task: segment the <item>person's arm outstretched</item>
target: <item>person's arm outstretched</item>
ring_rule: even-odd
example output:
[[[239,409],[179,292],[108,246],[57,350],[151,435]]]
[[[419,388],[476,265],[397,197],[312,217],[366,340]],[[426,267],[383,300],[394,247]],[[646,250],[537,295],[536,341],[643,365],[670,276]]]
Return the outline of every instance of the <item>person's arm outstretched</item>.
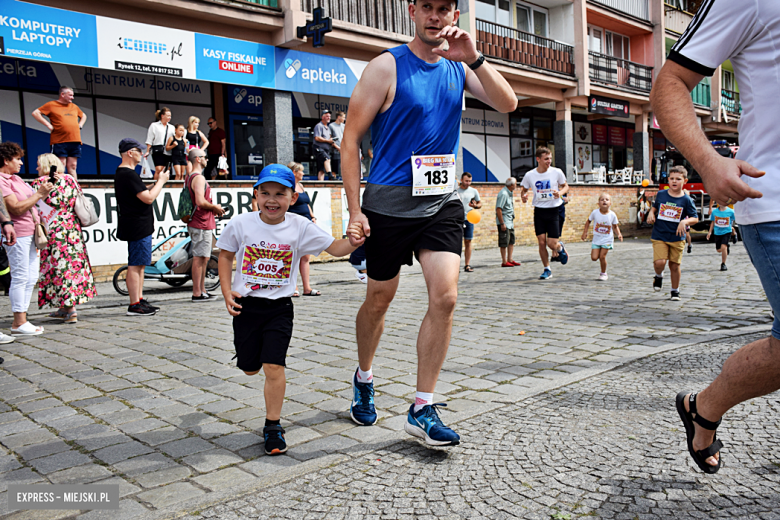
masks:
[[[621,242],[623,242],[623,237],[619,227],[619,224],[614,224],[613,227],[613,233],[618,237]]]
[[[588,231],[591,223],[590,219],[587,219],[585,223],[581,238],[582,241],[587,241]]]
[[[235,298],[239,298],[240,294],[232,289],[232,283],[233,265],[235,257],[235,252],[224,250],[220,250],[218,264],[218,273],[220,282],[220,286],[228,313],[232,316],[238,316],[241,312],[235,309],[241,309],[241,305],[239,305],[235,302]]]

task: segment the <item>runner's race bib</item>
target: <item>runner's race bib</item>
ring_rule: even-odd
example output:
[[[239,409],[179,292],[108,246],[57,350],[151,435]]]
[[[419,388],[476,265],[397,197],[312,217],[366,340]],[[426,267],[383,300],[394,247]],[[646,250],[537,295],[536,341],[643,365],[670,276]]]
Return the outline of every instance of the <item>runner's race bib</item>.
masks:
[[[412,196],[421,196],[440,195],[450,193],[454,191],[456,175],[455,158],[455,154],[445,154],[441,155],[411,156],[413,177]]]
[[[667,204],[663,202],[660,206],[658,214],[658,219],[667,221],[676,222],[680,222],[681,220],[683,209],[682,207]]]
[[[539,201],[547,201],[552,200],[555,198],[552,189],[541,189],[537,191],[537,197]]]
[[[612,229],[610,225],[601,223],[596,223],[594,227],[594,233],[596,233],[608,235],[611,233],[611,229]]]
[[[722,227],[726,228],[729,227],[730,222],[730,218],[728,217],[715,217],[715,226],[718,227]]]
[[[246,284],[275,285],[279,286],[290,284],[290,278],[293,255],[293,251],[270,250],[248,245],[244,247],[244,253],[241,266],[241,279]]]

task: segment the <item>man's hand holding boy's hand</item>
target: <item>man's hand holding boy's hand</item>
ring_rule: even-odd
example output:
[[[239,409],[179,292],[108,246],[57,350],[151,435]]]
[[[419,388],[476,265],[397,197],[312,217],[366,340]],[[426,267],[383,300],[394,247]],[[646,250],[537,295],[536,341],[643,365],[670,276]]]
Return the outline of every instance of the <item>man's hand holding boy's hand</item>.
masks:
[[[353,222],[348,226],[346,236],[358,244],[358,246],[363,244],[365,240],[365,235],[362,224],[359,222]]]

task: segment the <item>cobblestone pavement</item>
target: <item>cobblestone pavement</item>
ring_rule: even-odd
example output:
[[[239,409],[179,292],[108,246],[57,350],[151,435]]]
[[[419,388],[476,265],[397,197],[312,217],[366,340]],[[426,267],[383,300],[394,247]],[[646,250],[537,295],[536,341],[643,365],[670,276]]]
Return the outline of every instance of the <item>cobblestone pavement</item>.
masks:
[[[780,410],[780,399],[777,394],[741,405],[729,413],[719,433],[725,444],[723,467],[715,477],[700,473],[688,456],[683,428],[674,407],[674,395],[681,389],[700,388],[713,378],[725,359],[749,337],[706,343],[649,357],[572,385],[470,419],[458,424],[464,443],[448,450],[427,448],[410,438],[285,484],[197,512],[185,520],[256,518],[342,519],[347,518],[477,518],[568,519],[592,517],[609,519],[730,518],[780,519],[780,460],[775,449],[780,439],[777,417]]]
[[[387,325],[374,367],[380,420],[375,428],[358,428],[348,419],[349,381],[355,366],[354,317],[366,291],[346,263],[315,265],[313,282],[324,296],[296,300],[296,326],[288,360],[288,385],[283,417],[290,449],[287,456],[270,458],[263,455],[261,434],[264,412],[262,376],[246,377],[234,366],[231,322],[222,301],[191,304],[188,287],[170,290],[149,284],[146,296],[164,308],[157,316],[143,319],[124,316],[125,301],[104,284],[94,305],[80,307],[80,323],[71,326],[47,322],[41,312],[32,313],[31,320],[46,325],[46,334],[0,346],[6,364],[0,365],[0,514],[16,518],[68,518],[73,511],[7,512],[6,486],[17,483],[118,483],[123,498],[120,513],[87,512],[83,518],[119,518],[158,517],[200,504],[224,500],[237,493],[352,459],[370,474],[365,455],[395,446],[386,453],[418,453],[421,461],[448,461],[447,452],[430,452],[410,444],[402,427],[415,383],[415,339],[427,302],[419,266],[403,269],[400,291],[388,314]],[[648,241],[631,240],[610,252],[610,281],[597,282],[598,267],[589,260],[589,244],[570,244],[571,260],[566,267],[554,264],[555,278],[546,282],[537,281],[541,268],[535,248],[518,248],[515,257],[525,264],[513,269],[498,267],[498,251],[479,251],[472,262],[477,271],[462,275],[450,352],[437,387],[437,398],[450,404],[443,418],[471,438],[449,456],[461,455],[460,469],[472,474],[483,463],[469,462],[465,454],[491,453],[499,475],[512,473],[513,456],[520,471],[539,476],[558,466],[574,469],[562,454],[573,449],[591,451],[589,442],[538,458],[526,452],[551,446],[565,438],[551,426],[569,419],[550,415],[534,419],[540,429],[531,446],[513,432],[521,425],[491,427],[491,435],[508,440],[505,449],[481,447],[469,420],[491,412],[514,422],[525,408],[506,407],[522,399],[571,384],[637,358],[688,345],[769,329],[769,307],[742,245],[733,246],[729,272],[718,272],[720,259],[712,246],[697,245],[683,262],[682,302],[668,302],[668,294],[650,290],[652,253]],[[455,493],[464,505],[485,492],[485,508],[497,500],[485,486],[500,483],[476,483]],[[590,439],[606,462],[614,451],[604,439],[608,427]],[[605,394],[584,392],[582,398],[610,400]],[[1,316],[11,316],[5,298],[0,305]],[[623,464],[603,470],[610,474],[622,471]],[[475,501],[472,514],[482,513]],[[408,465],[400,455],[395,464]]]

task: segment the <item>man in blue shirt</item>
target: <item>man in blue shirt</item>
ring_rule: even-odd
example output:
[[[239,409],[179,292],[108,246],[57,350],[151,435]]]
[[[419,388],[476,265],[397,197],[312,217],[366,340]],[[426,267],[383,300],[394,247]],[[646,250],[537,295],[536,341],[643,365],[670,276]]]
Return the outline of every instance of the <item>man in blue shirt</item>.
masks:
[[[668,261],[671,274],[671,301],[680,301],[679,286],[681,275],[681,263],[685,242],[686,226],[692,226],[698,222],[697,212],[692,199],[683,192],[684,179],[687,173],[683,166],[675,166],[669,169],[668,179],[669,185],[668,190],[659,191],[647,218],[647,222],[654,225],[651,237],[653,246],[655,275],[653,287],[656,292],[662,289],[664,267]]]
[[[717,208],[712,211],[710,215],[710,227],[707,238],[709,240],[714,231],[717,251],[721,252],[722,258],[721,271],[728,270],[726,263],[729,251],[729,241],[731,238],[733,225],[735,220],[735,211],[728,206],[718,203]]]
[[[368,238],[355,240],[352,245],[366,244],[368,282],[366,299],[356,318],[359,365],[353,376],[352,420],[361,425],[373,425],[378,418],[374,405],[372,363],[383,331],[386,313],[397,291],[401,264],[411,265],[413,254],[418,258],[426,279],[429,301],[417,341],[418,363],[415,403],[410,407],[404,430],[431,445],[446,446],[459,444],[459,436],[440,421],[432,395],[450,342],[463,238],[463,207],[456,192],[455,155],[458,149],[464,90],[502,113],[511,112],[517,107],[517,97],[505,79],[479,53],[470,34],[456,26],[460,12],[456,0],[414,1],[408,8],[415,25],[415,37],[410,43],[385,51],[368,64],[351,96],[350,113],[342,142],[342,171],[351,222],[361,224]],[[359,145],[370,126],[374,155],[369,180],[360,205],[360,172]]]

